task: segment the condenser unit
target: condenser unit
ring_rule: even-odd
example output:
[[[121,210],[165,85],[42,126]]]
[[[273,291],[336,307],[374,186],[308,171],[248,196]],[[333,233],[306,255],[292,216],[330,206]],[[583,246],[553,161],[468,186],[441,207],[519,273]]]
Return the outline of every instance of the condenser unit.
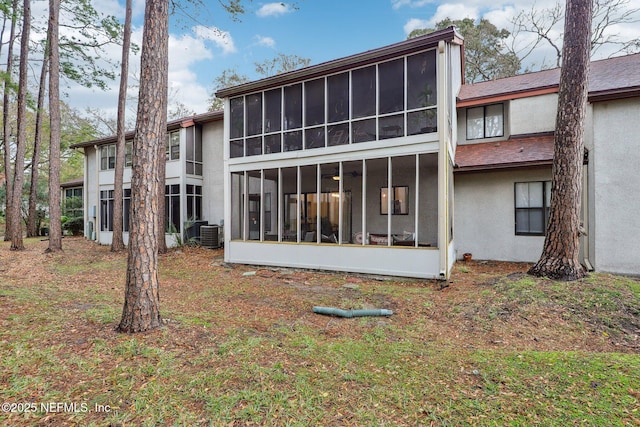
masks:
[[[201,246],[205,248],[215,249],[220,248],[221,244],[219,237],[219,226],[215,225],[210,226],[208,225],[201,225],[200,228],[200,234]]]

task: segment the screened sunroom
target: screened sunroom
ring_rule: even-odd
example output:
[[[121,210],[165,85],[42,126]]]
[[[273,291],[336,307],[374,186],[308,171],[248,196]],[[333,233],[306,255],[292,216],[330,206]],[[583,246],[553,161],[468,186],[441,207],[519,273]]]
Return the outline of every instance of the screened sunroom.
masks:
[[[225,98],[225,260],[230,262],[297,267],[419,277],[448,277],[451,263],[452,239],[450,173],[451,135],[455,127],[454,98],[460,83],[460,41],[453,28],[420,38],[221,91],[217,95]]]

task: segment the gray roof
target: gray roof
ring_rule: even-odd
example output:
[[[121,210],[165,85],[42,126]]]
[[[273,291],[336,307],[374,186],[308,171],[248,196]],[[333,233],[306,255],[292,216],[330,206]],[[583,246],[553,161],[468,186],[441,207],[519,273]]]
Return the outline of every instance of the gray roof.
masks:
[[[590,62],[591,66],[589,78],[589,101],[595,101],[632,96],[640,96],[640,54],[628,55]],[[545,89],[556,90],[559,84],[560,74],[560,68],[524,74],[506,78],[472,84],[463,85],[458,96],[459,102],[466,102],[479,101],[495,97],[509,95],[514,97],[523,96],[532,91]]]
[[[168,131],[177,129],[184,125],[187,126],[191,121],[195,124],[201,124],[223,119],[224,114],[222,110],[219,110],[195,115],[173,120],[167,122],[167,129]],[[74,149],[77,148],[83,148],[98,145],[111,144],[115,143],[117,139],[117,134],[108,136],[89,141],[84,142],[71,145],[70,148]],[[127,131],[124,138],[128,140],[134,137],[134,131]]]

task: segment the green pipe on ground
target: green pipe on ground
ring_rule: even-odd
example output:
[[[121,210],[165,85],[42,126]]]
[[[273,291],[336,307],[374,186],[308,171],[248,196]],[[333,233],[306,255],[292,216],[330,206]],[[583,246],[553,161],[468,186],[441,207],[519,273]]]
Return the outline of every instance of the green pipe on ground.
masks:
[[[393,314],[393,310],[383,309],[372,309],[350,310],[346,310],[335,308],[329,307],[313,306],[313,312],[318,314],[331,315],[341,317],[350,318],[354,317],[377,316],[389,316]]]

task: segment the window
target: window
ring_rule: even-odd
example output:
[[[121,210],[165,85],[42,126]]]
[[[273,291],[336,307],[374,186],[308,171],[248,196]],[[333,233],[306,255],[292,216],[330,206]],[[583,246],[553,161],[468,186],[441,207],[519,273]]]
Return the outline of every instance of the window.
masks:
[[[504,136],[504,117],[503,104],[496,104],[492,105],[471,108],[467,109],[467,140],[487,138]]]
[[[125,167],[131,167],[132,165],[132,148],[133,142],[134,141],[130,140],[125,142]]]
[[[110,144],[101,147],[100,153],[101,159],[101,170],[107,170],[115,168],[115,164],[116,148],[115,144]]]
[[[536,235],[540,236],[545,234],[546,228],[548,223],[551,192],[551,181],[532,182],[515,183],[515,235]]]
[[[65,195],[63,215],[70,217],[83,217],[83,192],[82,188],[69,188],[65,190]]]
[[[186,173],[194,175],[202,176],[203,170],[202,141],[202,131],[200,126],[192,126],[186,129]]]
[[[383,244],[392,247],[436,248],[438,235],[437,174],[437,153],[407,155],[314,164],[272,169],[248,170],[230,173],[231,219],[229,223],[231,239],[272,241],[307,244],[311,243],[349,245]]]
[[[101,231],[113,231],[113,212],[114,208],[113,204],[114,196],[114,190],[104,190],[100,192],[100,219]]]
[[[391,207],[392,215],[408,215],[408,202],[409,186],[394,186],[392,189],[393,198],[391,202]],[[388,209],[388,188],[386,187],[381,188],[380,203],[380,211],[382,215],[387,215],[389,210]]]
[[[108,170],[115,169],[116,155],[116,144],[110,144],[101,147],[100,152],[100,162],[101,160],[100,169],[103,170]],[[131,167],[132,163],[132,148],[133,140],[125,141],[125,167]]]
[[[196,221],[202,219],[202,187],[200,186],[186,184],[187,202],[187,217],[189,221]]]
[[[179,130],[167,133],[166,144],[166,160],[178,160],[180,157],[180,131]]]
[[[100,226],[101,231],[113,231],[114,200],[114,190],[104,190],[100,192]],[[129,226],[131,203],[131,189],[123,189],[123,231],[128,232],[129,230]]]
[[[128,232],[129,230],[130,213],[131,207],[131,189],[123,189],[123,231]]]
[[[165,230],[170,233],[174,233],[180,230],[180,185],[174,183],[174,185],[165,185]]]
[[[229,156],[233,158],[312,149],[420,135],[437,132],[437,105],[436,52],[432,49],[400,57],[388,58],[384,61],[301,82],[235,97],[229,100]],[[488,126],[493,129],[496,117],[488,110]]]

